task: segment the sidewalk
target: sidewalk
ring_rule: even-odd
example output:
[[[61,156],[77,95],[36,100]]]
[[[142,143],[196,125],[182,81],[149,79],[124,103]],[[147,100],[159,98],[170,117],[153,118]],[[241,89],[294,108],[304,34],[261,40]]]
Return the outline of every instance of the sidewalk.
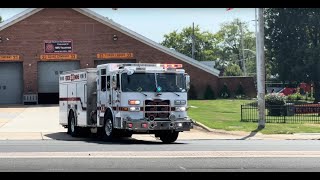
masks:
[[[196,128],[201,129],[206,132],[213,135],[213,134],[224,137],[237,137],[241,140],[259,139],[263,139],[282,140],[320,140],[320,133],[306,133],[286,134],[263,134],[259,132],[253,132],[233,131],[228,131],[222,130],[212,129],[198,122],[196,122]]]

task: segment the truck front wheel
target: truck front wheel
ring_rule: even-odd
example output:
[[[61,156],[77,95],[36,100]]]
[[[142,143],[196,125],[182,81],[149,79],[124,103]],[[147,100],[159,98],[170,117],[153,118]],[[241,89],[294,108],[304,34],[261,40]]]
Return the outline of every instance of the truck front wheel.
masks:
[[[163,143],[172,143],[176,141],[178,137],[179,133],[178,131],[172,131],[174,132],[168,131],[166,131],[164,132],[159,135],[160,139]]]
[[[104,123],[103,132],[103,139],[106,140],[111,140],[113,137],[114,131],[113,124],[112,120],[113,121],[111,116],[109,115],[107,115],[107,116]]]

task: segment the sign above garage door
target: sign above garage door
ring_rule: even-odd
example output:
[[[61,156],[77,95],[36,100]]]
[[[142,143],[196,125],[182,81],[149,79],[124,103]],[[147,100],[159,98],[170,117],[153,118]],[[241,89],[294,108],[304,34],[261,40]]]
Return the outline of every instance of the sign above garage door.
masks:
[[[77,54],[43,54],[45,55],[40,55],[40,59],[43,60],[76,60],[77,58]]]
[[[98,59],[125,59],[123,58],[128,59],[133,58],[133,53],[98,53],[97,56]]]
[[[0,55],[0,60],[19,60],[20,58],[20,56],[18,55]]]
[[[72,44],[72,40],[45,40],[44,43],[44,53],[72,53],[73,51]]]

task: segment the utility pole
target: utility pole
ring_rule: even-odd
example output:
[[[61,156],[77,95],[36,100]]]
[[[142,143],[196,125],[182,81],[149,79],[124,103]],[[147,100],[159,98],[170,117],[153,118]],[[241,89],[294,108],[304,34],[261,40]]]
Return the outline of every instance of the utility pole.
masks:
[[[257,78],[258,98],[258,110],[259,114],[258,118],[258,129],[261,129],[265,127],[265,68],[264,49],[264,25],[263,8],[258,8],[258,15],[259,21],[258,19],[259,27],[259,32],[257,38],[257,58]]]
[[[192,58],[195,59],[195,54],[194,56],[195,50],[195,42],[194,29],[194,23],[193,21],[192,34]]]
[[[247,72],[245,62],[244,49],[244,45],[243,30],[241,21],[239,25],[240,29],[240,35],[241,41],[242,55],[242,64],[245,77],[246,75],[247,77]]]

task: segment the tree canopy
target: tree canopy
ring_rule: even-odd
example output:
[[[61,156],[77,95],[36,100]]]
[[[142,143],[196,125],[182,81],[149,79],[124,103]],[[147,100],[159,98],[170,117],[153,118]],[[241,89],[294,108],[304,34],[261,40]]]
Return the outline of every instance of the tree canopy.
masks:
[[[320,65],[319,66],[320,52],[320,9],[316,8],[270,8],[265,10],[265,35],[266,61],[270,66],[270,73],[279,76],[279,80],[293,82],[313,82],[315,85],[315,95],[316,101],[320,101],[319,97],[320,83],[319,85],[320,75],[319,71]]]
[[[203,32],[201,32],[200,28],[198,25],[194,27],[195,45],[195,59],[201,61],[207,61],[214,60],[218,58],[216,53],[218,50],[216,37],[211,33],[207,31]],[[164,41],[160,43],[167,47],[172,48],[177,51],[190,57],[192,57],[192,38],[193,30],[192,26],[183,28],[181,32],[179,32],[176,30],[168,34],[164,35]]]
[[[244,58],[242,57],[241,46],[241,34],[244,42],[244,49],[255,50],[255,37],[253,33],[248,30],[248,26],[246,22],[242,22],[238,19],[235,19],[234,21],[221,24],[221,27],[219,31],[215,33],[212,33],[208,31],[201,31],[199,25],[195,26],[194,30],[195,42],[195,59],[199,61],[216,61],[216,68],[223,71],[231,64],[237,64],[243,70],[242,59],[245,59],[247,72],[254,74],[256,72],[255,61],[255,56],[252,52],[248,51],[244,51]],[[192,26],[183,28],[180,33],[176,30],[168,34],[164,35],[164,41],[160,43],[168,48],[172,48],[177,51],[190,57],[192,57],[192,36],[193,32]],[[242,35],[241,32],[241,27],[242,29]]]

